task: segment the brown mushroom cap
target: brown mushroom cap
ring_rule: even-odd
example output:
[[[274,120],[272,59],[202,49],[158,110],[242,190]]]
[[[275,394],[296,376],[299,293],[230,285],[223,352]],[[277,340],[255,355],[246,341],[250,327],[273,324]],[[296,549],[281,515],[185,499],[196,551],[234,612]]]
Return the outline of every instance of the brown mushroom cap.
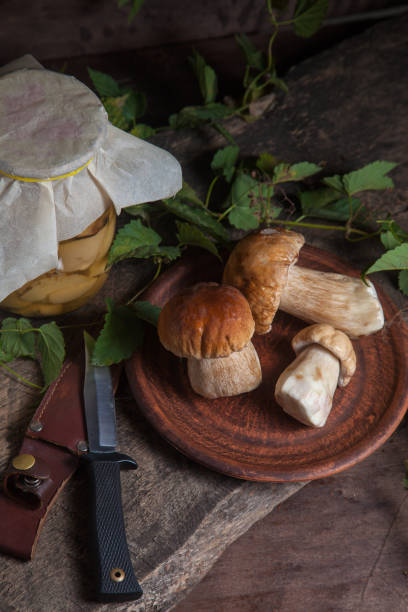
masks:
[[[230,286],[213,283],[199,283],[182,291],[170,299],[160,312],[158,323],[158,332],[160,340],[166,349],[178,356],[196,359],[226,357],[235,351],[239,351],[247,345],[254,332],[254,322],[248,302],[239,290]]]
[[[340,372],[338,386],[346,386],[355,372],[356,368],[356,355],[352,344],[348,336],[344,333],[327,324],[315,324],[302,329],[292,340],[292,346],[296,354],[311,344],[318,344],[333,354],[340,361]]]
[[[289,267],[297,261],[299,252],[304,243],[304,236],[295,232],[283,229],[266,229],[256,233],[250,234],[238,243],[232,252],[224,269],[223,282],[238,288],[246,297],[250,305],[255,322],[255,333],[260,334],[266,333],[270,330],[272,321],[279,306],[281,293],[287,282]]]

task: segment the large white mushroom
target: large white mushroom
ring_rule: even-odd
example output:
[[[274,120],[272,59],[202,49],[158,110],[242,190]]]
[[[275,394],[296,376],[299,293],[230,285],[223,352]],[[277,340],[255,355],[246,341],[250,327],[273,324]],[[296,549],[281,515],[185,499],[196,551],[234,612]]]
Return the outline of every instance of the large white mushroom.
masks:
[[[224,270],[223,282],[237,287],[248,299],[255,319],[256,333],[260,334],[267,333],[271,328],[271,324],[278,308],[309,323],[327,323],[353,337],[371,334],[381,329],[384,324],[384,317],[382,308],[373,284],[369,281],[365,283],[359,278],[309,269],[296,265],[299,252],[304,243],[304,238],[301,234],[287,230],[266,229],[249,235],[239,242],[231,253]]]
[[[277,402],[284,410],[288,414],[304,424],[316,427],[324,426],[331,411],[333,398],[337,385],[343,387],[348,384],[356,369],[356,355],[352,344],[347,335],[327,324],[315,324],[300,331],[292,340],[292,346],[298,357],[284,370],[278,379],[275,389],[275,397]]]

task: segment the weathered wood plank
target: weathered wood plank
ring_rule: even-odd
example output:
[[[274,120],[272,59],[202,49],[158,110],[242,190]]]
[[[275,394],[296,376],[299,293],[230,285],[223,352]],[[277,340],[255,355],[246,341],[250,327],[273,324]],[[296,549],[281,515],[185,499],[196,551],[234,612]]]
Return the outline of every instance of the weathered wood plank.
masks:
[[[128,24],[129,5],[119,9],[117,0],[100,0],[93,2],[78,0],[67,2],[44,0],[29,4],[23,0],[11,0],[2,10],[2,38],[0,46],[0,60],[8,61],[29,52],[41,59],[76,56],[86,54],[109,53],[127,49],[142,48],[229,35],[239,31],[250,32],[269,28],[265,15],[265,0],[227,0],[221,3],[215,0],[193,4],[187,0],[180,0],[170,3],[159,0],[149,0],[132,22]]]
[[[216,0],[194,3],[183,0],[174,0],[170,3],[159,0],[147,0],[141,10],[132,21],[128,20],[131,2],[119,9],[117,0],[101,0],[90,2],[83,0],[73,0],[66,2],[59,0],[38,0],[34,3],[28,3],[24,0],[10,0],[2,5],[2,35],[0,41],[0,64],[30,52],[40,60],[112,53],[128,50],[156,47],[203,41],[231,36],[239,33],[271,32],[271,27],[267,13],[265,0],[225,0],[221,3]],[[293,48],[305,51],[322,39],[329,44],[373,22],[364,18],[356,23],[332,24],[310,42],[300,38],[291,36],[285,50],[285,55],[293,56]],[[329,3],[328,17],[333,18],[373,11],[402,4],[399,0],[359,0],[355,2]],[[296,0],[291,0],[286,11],[282,15],[282,20],[290,18]]]
[[[256,612],[266,611],[293,612],[301,609],[315,612],[380,611],[405,612],[408,608],[407,585],[408,565],[406,551],[408,532],[408,493],[402,484],[405,460],[407,456],[407,427],[405,423],[385,446],[362,463],[341,474],[311,483],[295,496],[279,507],[245,534],[225,552],[206,577],[173,612],[214,612]]]

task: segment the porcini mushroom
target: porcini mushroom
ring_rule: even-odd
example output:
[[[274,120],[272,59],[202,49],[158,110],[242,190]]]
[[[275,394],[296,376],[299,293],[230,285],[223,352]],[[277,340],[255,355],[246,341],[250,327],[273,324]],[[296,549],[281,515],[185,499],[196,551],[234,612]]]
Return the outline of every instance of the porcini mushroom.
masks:
[[[279,377],[275,388],[275,397],[277,402],[284,410],[288,414],[306,425],[323,428],[331,411],[333,398],[337,385],[343,387],[348,384],[356,369],[356,357],[353,346],[347,335],[327,324],[315,324],[300,331],[292,340],[292,346],[298,357],[285,369]]]
[[[160,340],[164,347],[176,355],[188,358],[188,376],[192,387],[196,393],[208,398],[231,396],[250,391],[258,387],[262,380],[261,369],[258,356],[251,340],[255,325],[248,302],[237,288],[215,283],[199,283],[178,293],[167,302],[160,313],[158,323],[158,332]]]
[[[353,337],[374,333],[383,327],[384,323],[383,311],[373,284],[369,281],[363,282],[360,278],[314,270],[295,265],[305,238],[299,233],[287,230],[266,229],[256,233],[250,234],[238,243],[230,255],[224,270],[223,282],[234,286],[241,290],[248,299],[255,319],[256,333],[261,334],[266,333],[270,330],[273,319],[278,308],[309,323],[327,323]]]

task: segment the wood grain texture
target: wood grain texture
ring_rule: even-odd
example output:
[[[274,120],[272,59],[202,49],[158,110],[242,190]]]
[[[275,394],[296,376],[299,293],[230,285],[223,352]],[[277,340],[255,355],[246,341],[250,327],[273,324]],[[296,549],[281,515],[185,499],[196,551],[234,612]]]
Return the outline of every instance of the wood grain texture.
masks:
[[[34,3],[28,3],[24,0],[10,0],[2,5],[2,36],[0,42],[0,64],[27,53],[32,53],[40,59],[63,58],[76,56],[115,53],[122,50],[164,46],[171,44],[220,38],[240,32],[270,31],[270,23],[268,19],[264,0],[225,0],[221,3],[216,0],[207,0],[201,3],[178,0],[167,2],[160,0],[149,0],[133,20],[129,23],[128,19],[131,2],[120,8],[117,0],[73,0],[66,2],[59,0],[38,0]],[[328,16],[333,17],[377,9],[400,4],[399,0],[359,0],[352,3],[330,3]],[[292,37],[292,44],[306,49],[308,44]],[[289,9],[281,18],[285,19],[292,11],[296,0],[291,0]]]
[[[407,586],[408,578],[407,544],[408,536],[408,492],[402,485],[404,462],[407,457],[407,424],[406,420],[387,443],[363,462],[340,474],[321,480],[314,481],[259,522],[227,549],[203,581],[172,612],[299,612],[303,610],[314,612],[405,612],[408,608]]]
[[[119,9],[117,0],[101,0],[90,2],[75,0],[68,2],[41,0],[32,5],[22,0],[13,0],[4,7],[2,22],[3,37],[0,46],[0,59],[7,61],[29,52],[41,59],[48,58],[63,58],[87,54],[110,53],[128,49],[134,49],[224,36],[240,31],[248,32],[269,28],[265,18],[265,5],[263,0],[250,1],[244,0],[227,0],[221,4],[215,0],[192,4],[186,0],[167,3],[160,0],[150,0],[132,22],[128,23],[130,4]]]
[[[288,80],[291,94],[270,115],[250,126],[236,122],[231,126],[244,155],[269,151],[289,160],[327,161],[326,174],[349,171],[375,159],[389,159],[402,163],[393,173],[397,188],[388,194],[371,194],[365,199],[369,206],[388,210],[408,229],[407,207],[408,177],[405,165],[408,91],[405,86],[407,19],[399,19],[376,27],[293,70]],[[242,482],[209,471],[186,459],[161,440],[137,409],[129,391],[123,385],[118,403],[118,416],[120,449],[134,457],[141,466],[136,474],[125,474],[122,480],[124,508],[132,559],[146,593],[143,605],[147,612],[166,612],[186,595],[187,591],[202,578],[227,545],[301,486]],[[89,588],[86,537],[85,479],[79,473],[68,485],[47,519],[33,563],[25,564],[1,555],[0,586],[1,605],[6,612],[38,612],[51,609],[66,612],[81,610],[137,610],[133,605],[103,607],[86,601]],[[3,468],[17,450],[20,437],[32,413],[37,396],[0,372],[0,462]],[[200,135],[188,132],[162,134],[155,142],[172,150],[182,163],[186,179],[203,194],[209,183],[206,171],[215,147],[224,145],[223,140],[204,130]],[[119,264],[104,290],[90,305],[61,319],[65,323],[89,322],[99,318],[104,307],[103,297],[127,300],[150,278],[150,264],[124,262]],[[371,263],[383,250],[377,241],[347,244],[341,232],[307,232],[308,243],[338,254],[355,268],[362,268]],[[304,608],[301,589],[292,593],[284,572],[296,561],[285,556],[284,536],[275,557],[281,570],[280,583],[285,580],[287,601],[286,612]],[[387,503],[384,491],[377,491],[370,458],[357,467],[366,502],[364,507],[368,512],[377,498]],[[242,605],[233,596],[239,592],[239,573],[229,575],[225,566],[223,576],[228,608],[248,612],[255,608],[249,589]],[[324,494],[326,480],[315,482],[310,494],[288,514],[287,533],[297,524],[294,536],[303,541],[299,516],[304,505],[311,507],[316,487],[321,487],[320,507],[330,500]],[[383,274],[374,279],[402,310],[407,301],[398,293],[393,274]],[[321,545],[333,546],[330,535],[335,526],[336,510],[332,509],[324,533],[315,526]],[[217,603],[200,600],[182,612],[220,609]],[[259,549],[264,531],[249,554],[245,547],[241,550],[241,564]],[[393,567],[395,557],[390,549],[390,557],[384,556],[378,568]],[[378,466],[385,478],[387,470],[396,470],[396,465],[379,460]],[[35,365],[17,364],[24,374],[37,376]],[[268,561],[262,588],[267,589],[273,567]],[[343,525],[351,525],[347,510],[353,506],[346,501],[344,506]],[[360,563],[367,569],[369,561],[360,553],[356,558],[356,567]],[[306,546],[303,550],[302,569],[307,564],[311,554]],[[263,573],[261,557],[252,576]],[[391,526],[393,511],[384,518],[384,525]],[[387,603],[377,582],[378,601]],[[215,574],[208,585],[220,590]],[[271,600],[258,609],[270,612]],[[326,598],[322,612],[330,608],[330,599]],[[333,542],[338,550],[342,545],[342,538]],[[339,577],[344,557],[338,557]],[[351,572],[345,587],[352,589]],[[278,538],[280,532],[277,524],[273,530]],[[373,457],[383,457],[380,449]],[[338,477],[347,479],[349,471]],[[398,488],[394,478],[391,489]],[[339,585],[331,594],[341,592]]]

